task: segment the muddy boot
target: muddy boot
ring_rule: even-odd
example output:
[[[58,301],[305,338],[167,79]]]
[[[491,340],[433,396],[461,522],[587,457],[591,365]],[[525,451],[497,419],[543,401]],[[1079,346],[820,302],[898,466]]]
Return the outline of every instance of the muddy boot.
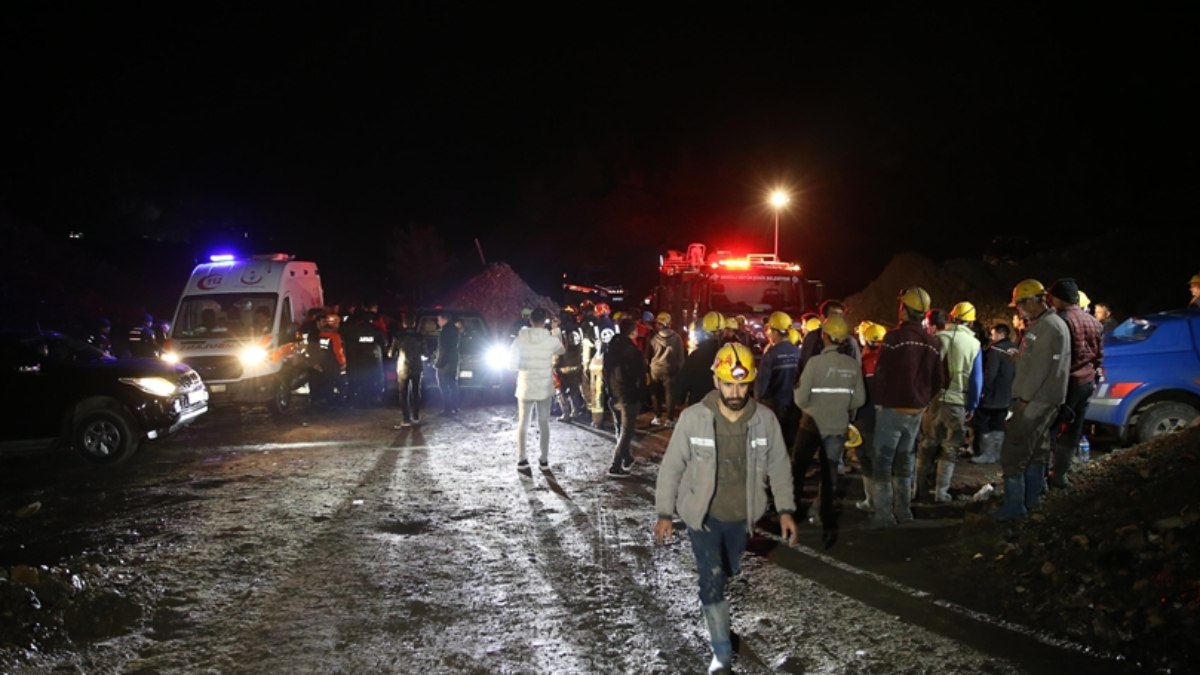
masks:
[[[1027,512],[1032,513],[1040,511],[1042,507],[1042,498],[1045,488],[1045,466],[1040,464],[1031,464],[1026,470],[1024,476],[1024,505]]]
[[[728,672],[732,661],[732,643],[731,639],[729,605],[728,600],[724,600],[719,603],[704,605],[702,607],[710,635],[710,641],[713,653],[713,658],[708,669],[709,673]]]
[[[911,479],[907,478],[899,478],[893,477],[891,482],[893,497],[893,514],[898,524],[902,525],[913,521],[914,519],[911,508],[911,494],[907,488],[911,485]]]
[[[936,467],[937,471],[934,501],[938,503],[948,503],[952,501],[952,498],[948,491],[950,487],[955,468],[955,463],[944,460],[939,460]]]
[[[889,505],[893,504],[893,481],[886,479],[873,479],[871,483],[871,499],[875,506],[872,516],[864,526],[867,529],[879,529],[895,527],[897,523],[897,519]],[[907,499],[908,491],[906,484],[903,491]]]
[[[917,451],[915,462],[915,484],[910,495],[912,502],[923,502],[931,491],[930,478],[935,466],[933,458],[937,450],[937,447],[928,447],[920,446]]]
[[[1027,517],[1028,513],[1025,507],[1025,475],[1004,476],[1004,502],[1000,509],[989,513],[990,517],[996,520],[1007,520],[1022,519]]]
[[[977,464],[987,464],[999,462],[1000,450],[1003,443],[1004,432],[1000,431],[986,432],[981,436],[980,443],[981,455],[973,458],[971,462]]]
[[[863,500],[856,502],[855,506],[860,510],[867,512],[873,512],[874,508],[872,498],[872,480],[870,477],[863,475],[862,480],[865,496]]]
[[[1064,488],[1069,486],[1069,481],[1068,477],[1076,450],[1076,446],[1066,446],[1055,444],[1053,452],[1053,474],[1048,482],[1050,487],[1059,488]]]

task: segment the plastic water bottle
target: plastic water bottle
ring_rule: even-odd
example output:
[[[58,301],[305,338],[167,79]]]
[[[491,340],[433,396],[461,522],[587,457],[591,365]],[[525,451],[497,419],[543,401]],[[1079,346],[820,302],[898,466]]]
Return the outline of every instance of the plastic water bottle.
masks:
[[[987,501],[995,490],[991,483],[986,483],[971,497],[972,501],[977,502]]]
[[[1078,455],[1081,462],[1086,463],[1090,462],[1090,443],[1086,435],[1081,435],[1078,444]]]

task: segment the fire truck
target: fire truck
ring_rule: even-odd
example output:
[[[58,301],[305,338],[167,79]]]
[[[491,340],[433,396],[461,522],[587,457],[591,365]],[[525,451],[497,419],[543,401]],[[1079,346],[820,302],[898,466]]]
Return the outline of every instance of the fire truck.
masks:
[[[780,260],[773,254],[754,253],[741,255],[725,250],[708,251],[703,243],[691,243],[685,252],[670,250],[660,258],[660,275],[659,284],[648,300],[655,310],[670,312],[676,326],[690,326],[710,311],[716,311],[725,316],[742,316],[759,326],[772,311],[783,311],[795,318],[819,304],[819,290],[810,290],[799,264]],[[819,283],[813,282],[815,289],[820,289]]]

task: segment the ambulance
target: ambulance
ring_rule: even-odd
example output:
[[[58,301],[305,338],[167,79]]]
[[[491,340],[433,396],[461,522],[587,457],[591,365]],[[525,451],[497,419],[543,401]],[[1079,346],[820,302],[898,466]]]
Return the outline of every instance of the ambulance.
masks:
[[[320,275],[316,263],[295,260],[290,254],[279,253],[246,257],[212,256],[211,261],[196,266],[184,288],[163,351],[164,360],[185,363],[195,370],[206,384],[214,406],[225,404],[265,405],[275,414],[285,413],[291,406],[293,393],[307,385],[308,366],[299,326],[310,309],[324,306]]]

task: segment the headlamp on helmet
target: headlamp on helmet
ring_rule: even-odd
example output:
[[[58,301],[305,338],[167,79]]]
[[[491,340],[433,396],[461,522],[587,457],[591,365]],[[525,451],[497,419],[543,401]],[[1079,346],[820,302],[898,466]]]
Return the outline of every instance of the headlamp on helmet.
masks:
[[[756,377],[756,371],[753,354],[747,346],[735,342],[723,345],[719,350],[713,363],[712,370],[718,380],[729,383],[749,383],[754,381]]]

